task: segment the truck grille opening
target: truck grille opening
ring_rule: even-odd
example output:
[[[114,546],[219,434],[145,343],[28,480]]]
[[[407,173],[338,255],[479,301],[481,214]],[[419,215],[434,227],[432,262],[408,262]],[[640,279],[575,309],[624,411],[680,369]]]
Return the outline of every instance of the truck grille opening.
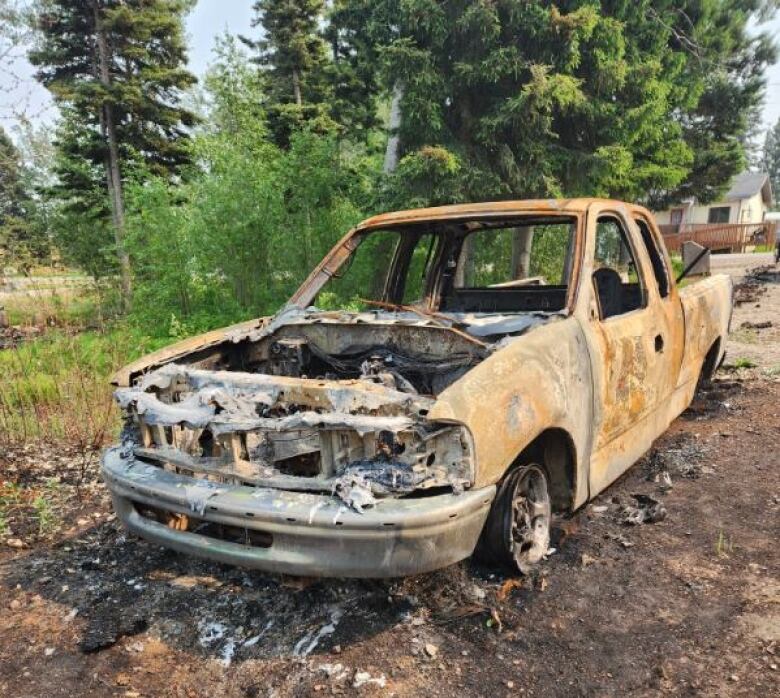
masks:
[[[175,530],[191,532],[210,538],[253,547],[270,548],[273,543],[273,537],[270,533],[242,527],[226,525],[189,516],[190,515],[135,504],[136,511],[144,518],[151,520]]]

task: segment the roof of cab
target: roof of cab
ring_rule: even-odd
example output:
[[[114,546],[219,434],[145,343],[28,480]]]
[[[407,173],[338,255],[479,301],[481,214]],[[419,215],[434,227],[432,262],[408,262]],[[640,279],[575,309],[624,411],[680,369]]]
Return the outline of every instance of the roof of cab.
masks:
[[[492,215],[533,213],[568,214],[582,213],[594,202],[608,202],[620,206],[627,206],[625,202],[591,198],[575,198],[573,199],[546,199],[501,201],[452,205],[391,212],[374,216],[363,221],[356,227],[359,229],[434,220],[454,219],[472,216],[492,216]]]

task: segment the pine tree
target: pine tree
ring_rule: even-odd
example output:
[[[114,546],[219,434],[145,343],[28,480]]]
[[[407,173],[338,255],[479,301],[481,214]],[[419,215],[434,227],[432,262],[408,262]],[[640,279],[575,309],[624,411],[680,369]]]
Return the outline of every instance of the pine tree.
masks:
[[[83,161],[83,170],[101,170],[109,196],[115,247],[121,276],[123,302],[129,308],[131,290],[130,260],[124,245],[124,185],[129,172],[139,165],[157,174],[174,176],[189,159],[187,127],[195,122],[194,116],[180,105],[181,95],[196,79],[183,67],[187,58],[181,18],[192,5],[193,0],[42,0],[39,16],[40,42],[29,58],[39,69],[38,78],[53,94],[58,103],[69,111],[73,132],[79,131],[79,137],[68,140],[66,157],[74,164]],[[83,180],[77,178],[64,181],[75,186]]]
[[[253,27],[262,27],[264,37],[255,41],[242,36],[242,40],[256,52],[255,60],[263,72],[266,84],[268,125],[276,143],[283,148],[289,147],[291,135],[305,126],[314,131],[327,132],[335,130],[336,125],[331,116],[331,90],[326,77],[326,45],[319,31],[319,25],[324,9],[324,0],[257,0],[252,7],[256,15],[252,23]]]
[[[769,175],[774,198],[776,202],[780,201],[780,118],[768,132],[764,144],[762,163],[765,170]]]

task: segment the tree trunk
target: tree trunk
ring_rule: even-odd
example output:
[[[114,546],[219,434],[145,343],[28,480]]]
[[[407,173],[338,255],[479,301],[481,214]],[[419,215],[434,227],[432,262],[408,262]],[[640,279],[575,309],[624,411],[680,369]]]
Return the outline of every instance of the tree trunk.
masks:
[[[512,280],[524,279],[529,277],[530,273],[530,260],[534,234],[534,230],[533,225],[515,228],[512,238],[511,267],[511,274]]]
[[[473,285],[474,281],[474,233],[466,237],[463,242],[460,253],[454,281],[455,288],[467,288]]]
[[[403,93],[403,87],[400,82],[396,82],[393,91],[388,129],[389,133],[383,167],[383,174],[391,174],[396,168],[398,163],[399,139],[398,130],[401,124],[401,115],[400,104]],[[374,261],[380,265],[384,264],[386,259],[388,266],[393,250],[394,242],[390,235],[385,235],[379,242],[375,251]],[[384,300],[383,293],[387,277],[388,269],[386,265],[383,269],[376,268],[372,283],[371,298],[376,300],[380,299]]]
[[[401,102],[404,92],[403,84],[397,81],[394,86],[391,105],[388,129],[389,133],[383,167],[383,172],[386,174],[393,172],[397,167],[399,156],[400,137],[398,132],[402,122],[401,107]]]
[[[124,246],[124,233],[125,221],[123,193],[116,132],[112,105],[105,100],[101,106],[101,129],[108,144],[107,165],[107,184],[110,197],[115,241],[120,270],[122,304],[125,311],[130,310],[132,287],[129,255]],[[110,88],[109,54],[108,43],[100,15],[100,8],[97,0],[93,0],[92,4],[95,24],[96,40],[98,51],[98,69],[100,81],[104,88]]]
[[[300,77],[299,73],[297,69],[293,69],[292,76],[292,80],[294,96],[295,102],[298,107],[302,107],[302,97],[300,81]]]

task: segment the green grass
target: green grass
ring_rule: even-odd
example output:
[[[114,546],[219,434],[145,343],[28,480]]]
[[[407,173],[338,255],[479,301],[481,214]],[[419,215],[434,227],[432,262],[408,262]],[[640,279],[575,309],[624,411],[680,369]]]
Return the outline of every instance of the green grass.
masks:
[[[745,357],[738,357],[734,362],[733,366],[738,369],[741,368],[754,368],[758,365],[753,361]]]
[[[38,527],[38,535],[46,535],[55,531],[58,527],[60,523],[60,518],[56,509],[56,503],[60,499],[59,484],[56,479],[51,478],[47,480],[43,489],[32,501],[33,516],[37,523]]]
[[[27,537],[31,533],[37,536],[48,536],[57,532],[63,522],[61,511],[68,494],[56,478],[48,478],[41,483],[30,482],[23,484],[8,482],[0,482],[0,537],[6,537],[11,535]]]
[[[680,256],[671,253],[670,258],[672,266],[672,273],[675,279],[681,274],[684,269],[684,265]]]
[[[84,449],[100,447],[108,439],[112,438],[119,424],[119,414],[114,404],[109,378],[122,365],[169,342],[165,339],[152,340],[135,329],[122,327],[103,332],[86,332],[76,335],[56,330],[12,349],[0,351],[0,442],[23,442],[38,439],[68,443]]]
[[[11,293],[0,293],[0,307],[7,311],[10,324],[20,326],[43,325],[52,325],[82,329],[103,327],[107,320],[116,314],[117,301],[114,293],[98,293],[94,287],[61,287],[57,288],[37,288],[31,291],[26,289]]]

